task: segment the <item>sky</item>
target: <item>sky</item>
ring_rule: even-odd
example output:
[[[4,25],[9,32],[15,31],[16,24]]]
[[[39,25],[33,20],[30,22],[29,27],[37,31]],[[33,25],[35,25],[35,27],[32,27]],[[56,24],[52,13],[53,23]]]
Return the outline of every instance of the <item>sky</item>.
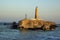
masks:
[[[34,18],[35,12],[35,7],[38,6],[38,11],[39,9],[38,14],[39,12],[39,18],[43,20],[55,22],[58,24],[60,24],[60,0],[0,0],[0,22],[11,22],[16,21],[17,22],[22,19],[24,19],[25,15],[26,14],[27,14],[27,18],[30,19],[30,18]]]

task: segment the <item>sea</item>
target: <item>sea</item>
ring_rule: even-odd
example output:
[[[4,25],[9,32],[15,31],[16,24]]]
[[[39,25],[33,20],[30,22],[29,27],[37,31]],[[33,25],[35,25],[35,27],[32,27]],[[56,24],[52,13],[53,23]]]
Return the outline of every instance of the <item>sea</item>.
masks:
[[[0,40],[60,40],[60,25],[56,25],[59,27],[56,27],[56,29],[52,31],[48,31],[38,30],[25,30],[15,29],[11,29],[11,25],[0,25]]]

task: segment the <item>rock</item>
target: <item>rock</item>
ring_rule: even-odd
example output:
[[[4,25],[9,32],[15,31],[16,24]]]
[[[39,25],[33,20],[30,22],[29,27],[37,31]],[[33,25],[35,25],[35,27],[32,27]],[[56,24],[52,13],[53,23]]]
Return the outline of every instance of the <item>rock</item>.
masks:
[[[20,28],[29,29],[38,29],[47,30],[51,30],[55,29],[55,25],[57,25],[53,22],[49,22],[41,20],[32,20],[24,19],[19,22],[19,26]]]
[[[11,29],[12,28],[13,29],[17,29],[18,27],[17,23],[15,22],[13,22],[12,25]]]

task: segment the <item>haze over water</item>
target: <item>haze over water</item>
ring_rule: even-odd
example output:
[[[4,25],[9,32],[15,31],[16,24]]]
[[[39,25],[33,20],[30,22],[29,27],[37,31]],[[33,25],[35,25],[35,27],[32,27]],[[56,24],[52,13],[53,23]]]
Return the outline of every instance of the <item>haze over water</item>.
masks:
[[[35,7],[38,6],[39,12],[39,18],[41,18],[41,19],[55,22],[58,24],[60,23],[60,0],[0,0],[0,22],[11,22],[16,21],[17,22],[22,19],[24,18],[25,14],[27,14],[27,17],[30,18],[34,18],[35,12]]]

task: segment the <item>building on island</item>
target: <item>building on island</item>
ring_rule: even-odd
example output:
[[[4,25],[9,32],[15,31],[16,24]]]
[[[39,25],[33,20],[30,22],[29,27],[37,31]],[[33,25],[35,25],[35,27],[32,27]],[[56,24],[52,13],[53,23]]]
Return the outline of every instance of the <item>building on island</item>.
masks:
[[[55,22],[51,22],[43,20],[40,20],[38,17],[38,7],[36,7],[35,10],[35,17],[32,19],[28,19],[26,14],[25,17],[25,18],[19,21],[18,26],[19,28],[26,29],[36,29],[49,30],[54,30],[56,26],[56,23]]]

